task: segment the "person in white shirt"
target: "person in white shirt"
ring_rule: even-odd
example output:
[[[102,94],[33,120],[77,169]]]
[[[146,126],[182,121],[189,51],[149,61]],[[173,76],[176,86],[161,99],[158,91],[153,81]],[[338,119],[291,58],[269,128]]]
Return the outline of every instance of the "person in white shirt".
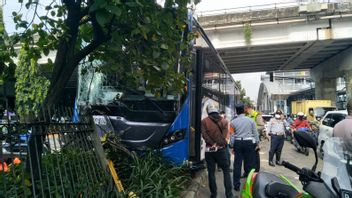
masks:
[[[272,118],[269,122],[267,128],[267,132],[270,137],[271,141],[270,149],[269,154],[269,165],[271,166],[275,166],[274,162],[273,161],[274,155],[276,155],[276,163],[277,165],[281,165],[281,161],[280,161],[282,149],[283,149],[285,137],[285,130],[286,126],[288,126],[287,122],[285,121],[281,110],[277,110],[275,113],[275,118]]]

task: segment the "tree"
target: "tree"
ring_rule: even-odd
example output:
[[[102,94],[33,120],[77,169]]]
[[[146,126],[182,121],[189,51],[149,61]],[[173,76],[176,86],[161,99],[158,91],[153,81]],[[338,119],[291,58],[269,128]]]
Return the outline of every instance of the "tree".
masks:
[[[2,74],[0,78],[0,81],[4,82],[3,81],[11,77],[13,77],[14,73],[15,64],[11,58],[11,56],[15,54],[13,49],[10,48],[10,51],[7,47],[6,42],[8,38],[8,37],[5,30],[3,19],[3,12],[1,6],[0,8],[0,74]]]
[[[236,87],[240,90],[240,101],[244,104],[252,105],[252,103],[250,99],[250,97],[246,96],[246,90],[242,87],[241,83],[242,82],[238,80],[236,81],[235,82]]]
[[[14,21],[19,32],[9,38],[6,47],[12,49],[15,44],[24,44],[22,50],[29,60],[37,60],[43,55],[48,55],[50,51],[56,50],[55,60],[48,60],[46,67],[52,73],[45,104],[54,104],[59,100],[63,90],[75,69],[83,61],[97,61],[102,63],[101,70],[107,70],[121,75],[128,84],[136,85],[137,79],[142,78],[148,81],[148,88],[153,90],[163,89],[181,91],[184,83],[184,75],[177,73],[177,64],[190,64],[189,56],[181,57],[182,52],[187,50],[189,41],[193,38],[193,34],[186,34],[187,22],[187,4],[191,0],[166,0],[163,8],[154,1],[148,0],[65,0],[58,1],[18,0],[26,9],[34,9],[34,14],[31,21],[24,20],[21,13],[13,12]],[[43,16],[37,12],[38,7],[44,5],[46,12]],[[6,58],[5,65],[9,66],[11,60]],[[6,57],[17,56],[15,53],[5,55]],[[35,19],[39,19],[39,23],[35,23]]]
[[[19,54],[19,61],[15,71],[16,83],[15,87],[16,89],[16,99],[17,113],[22,116],[31,115],[35,115],[35,116],[39,113],[40,105],[43,103],[48,90],[49,82],[46,78],[40,75],[38,70],[37,63],[37,59],[31,57],[25,49],[27,47],[22,47]]]

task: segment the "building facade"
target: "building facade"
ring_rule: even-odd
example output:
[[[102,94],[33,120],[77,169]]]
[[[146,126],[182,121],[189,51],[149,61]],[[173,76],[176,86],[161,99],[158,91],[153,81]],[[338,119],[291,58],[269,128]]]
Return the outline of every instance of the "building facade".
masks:
[[[276,72],[273,73],[272,82],[268,74],[261,77],[262,82],[260,86],[258,95],[257,106],[258,110],[266,114],[271,113],[279,109],[286,113],[290,112],[290,108],[287,100],[291,93],[307,89],[314,87],[314,83],[311,78],[309,71],[305,70],[303,71],[298,71]]]

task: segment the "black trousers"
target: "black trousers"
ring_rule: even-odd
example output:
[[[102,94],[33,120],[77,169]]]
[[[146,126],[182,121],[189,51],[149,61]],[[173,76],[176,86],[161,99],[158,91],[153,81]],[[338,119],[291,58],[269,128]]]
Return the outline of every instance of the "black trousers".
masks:
[[[275,153],[276,155],[276,161],[280,161],[281,157],[281,153],[284,145],[284,135],[272,135],[271,138],[271,144],[269,154],[269,161],[273,161],[274,155]]]
[[[228,198],[232,198],[233,196],[232,189],[232,185],[229,167],[228,156],[227,158],[226,152],[227,148],[226,147],[221,149],[216,152],[206,152],[205,155],[205,159],[207,163],[208,176],[209,186],[211,194],[211,198],[215,198],[217,195],[217,189],[216,180],[215,176],[216,164],[222,169],[223,173],[226,197]]]
[[[228,143],[226,146],[226,155],[228,159],[228,164],[230,168],[231,166],[231,160],[230,147]]]
[[[258,172],[260,171],[260,154],[258,149],[256,152],[255,150],[255,171]],[[246,173],[246,174],[250,174],[248,173],[250,172]]]
[[[234,148],[235,158],[233,172],[233,178],[234,186],[238,186],[240,185],[240,181],[242,166],[242,161],[244,165],[244,169],[245,173],[249,173],[251,169],[255,169],[256,156],[256,152],[255,150],[256,144],[255,144],[250,140],[235,140],[234,144]]]

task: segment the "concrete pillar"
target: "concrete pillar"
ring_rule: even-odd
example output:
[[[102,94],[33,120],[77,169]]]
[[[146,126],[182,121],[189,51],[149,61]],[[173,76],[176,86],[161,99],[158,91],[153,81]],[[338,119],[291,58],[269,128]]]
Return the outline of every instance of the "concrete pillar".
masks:
[[[330,78],[322,77],[324,78],[316,79],[315,84],[315,93],[316,99],[321,100],[331,100],[333,106],[334,105],[335,107],[336,103],[336,87],[337,83],[336,82],[336,78]]]
[[[347,100],[348,99],[352,99],[352,71],[349,71],[345,73],[346,89]]]

